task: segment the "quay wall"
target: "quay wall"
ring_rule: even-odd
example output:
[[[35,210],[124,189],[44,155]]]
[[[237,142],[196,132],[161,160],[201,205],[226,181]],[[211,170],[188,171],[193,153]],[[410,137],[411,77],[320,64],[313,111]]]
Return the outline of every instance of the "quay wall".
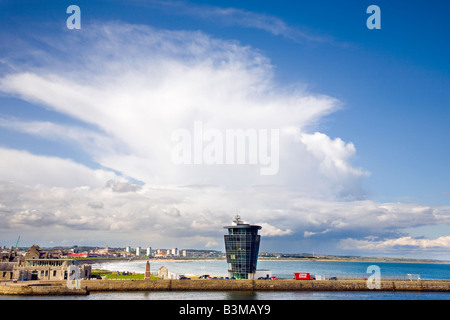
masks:
[[[381,280],[380,289],[369,289],[365,280],[354,279],[342,280],[276,280],[272,281],[266,280],[216,280],[211,279],[207,280],[80,280],[80,289],[68,289],[65,281],[38,281],[34,283],[0,283],[0,294],[13,295],[54,295],[87,294],[91,292],[120,291],[412,291],[435,292],[450,292],[450,280]]]
[[[86,295],[87,291],[85,288],[81,289],[69,289],[66,284],[66,281],[30,281],[29,283],[17,282],[19,283],[3,282],[0,283],[0,295],[19,295],[30,296],[61,295]]]
[[[228,291],[232,290],[237,291],[344,291],[371,291],[368,287],[366,280],[353,279],[345,280],[322,280],[318,281],[298,280],[216,280],[211,279],[207,280],[91,280],[81,281],[81,287],[87,286],[88,290],[92,292],[97,291],[136,291],[134,290],[162,291]],[[416,281],[406,280],[381,280],[380,289],[373,289],[372,292],[377,290],[386,291],[419,291],[442,292],[450,292],[450,280],[420,280]]]

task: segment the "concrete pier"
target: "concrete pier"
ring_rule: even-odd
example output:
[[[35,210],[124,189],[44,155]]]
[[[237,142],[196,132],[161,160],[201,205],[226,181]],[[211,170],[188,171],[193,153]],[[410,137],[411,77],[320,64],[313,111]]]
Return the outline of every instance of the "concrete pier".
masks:
[[[15,283],[0,283],[0,294],[15,295],[72,295],[86,294],[90,292],[125,291],[410,291],[433,292],[450,292],[450,280],[381,280],[380,289],[369,289],[365,280],[353,279],[341,280],[222,280],[207,279],[209,280],[81,280],[79,289],[68,289],[65,281],[43,281]]]

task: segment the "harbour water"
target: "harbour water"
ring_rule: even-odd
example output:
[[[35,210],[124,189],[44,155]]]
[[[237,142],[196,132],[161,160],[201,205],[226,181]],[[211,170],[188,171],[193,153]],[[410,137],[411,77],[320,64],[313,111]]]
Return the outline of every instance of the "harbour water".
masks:
[[[373,273],[367,273],[368,266],[375,265],[380,268],[381,278],[387,278],[408,279],[408,277],[415,277],[420,276],[420,279],[435,280],[450,280],[450,264],[418,263],[365,262],[323,261],[279,260],[258,260],[258,269],[270,270],[272,274],[280,279],[286,278],[291,279],[294,272],[308,272],[315,275],[321,275],[325,277],[350,278],[368,278]],[[151,273],[156,273],[161,266],[165,266],[169,271],[178,275],[200,275],[207,274],[211,276],[228,276],[227,264],[225,260],[161,260],[150,260]],[[101,263],[92,265],[92,269],[104,269],[112,271],[124,271],[140,273],[144,273],[146,261],[132,261],[130,262],[123,262]]]
[[[219,291],[215,292],[193,291],[186,292],[182,291],[158,292],[153,291],[149,292],[135,291],[137,292],[106,292],[92,293],[86,296],[0,296],[0,300],[94,300],[98,301],[119,300],[129,300],[136,301],[151,300],[168,301],[172,300],[176,301],[183,300],[205,300],[209,301],[228,300],[238,300],[242,301],[255,300],[267,301],[268,300],[450,300],[450,293],[438,292],[306,292],[302,291],[292,292],[253,292],[247,291],[241,292]]]

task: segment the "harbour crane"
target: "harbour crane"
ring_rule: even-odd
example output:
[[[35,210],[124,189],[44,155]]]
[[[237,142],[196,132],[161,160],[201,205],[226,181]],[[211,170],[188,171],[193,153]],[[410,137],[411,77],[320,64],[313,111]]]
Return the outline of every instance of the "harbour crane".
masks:
[[[16,245],[14,251],[15,256],[17,253],[17,249],[20,238],[20,234],[16,243]]]

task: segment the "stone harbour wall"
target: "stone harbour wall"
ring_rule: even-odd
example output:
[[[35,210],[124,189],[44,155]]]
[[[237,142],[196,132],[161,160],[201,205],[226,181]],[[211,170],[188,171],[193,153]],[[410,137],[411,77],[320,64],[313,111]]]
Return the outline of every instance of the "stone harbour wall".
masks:
[[[36,295],[40,296],[45,295],[86,295],[87,293],[86,288],[81,289],[68,289],[66,281],[29,281],[25,282],[19,282],[15,283],[11,282],[0,282],[0,294],[5,295],[19,295],[32,296]]]
[[[417,281],[405,280],[381,280],[380,285],[380,289],[369,289],[366,280],[350,279],[352,280],[216,280],[211,279],[207,280],[90,280],[81,282],[82,287],[87,286],[89,291],[106,291],[110,290],[119,291],[144,290],[171,291],[195,290],[202,291],[227,291],[231,290],[244,291],[310,291],[368,291],[372,290],[395,291],[433,291],[450,292],[450,280],[421,280]]]

